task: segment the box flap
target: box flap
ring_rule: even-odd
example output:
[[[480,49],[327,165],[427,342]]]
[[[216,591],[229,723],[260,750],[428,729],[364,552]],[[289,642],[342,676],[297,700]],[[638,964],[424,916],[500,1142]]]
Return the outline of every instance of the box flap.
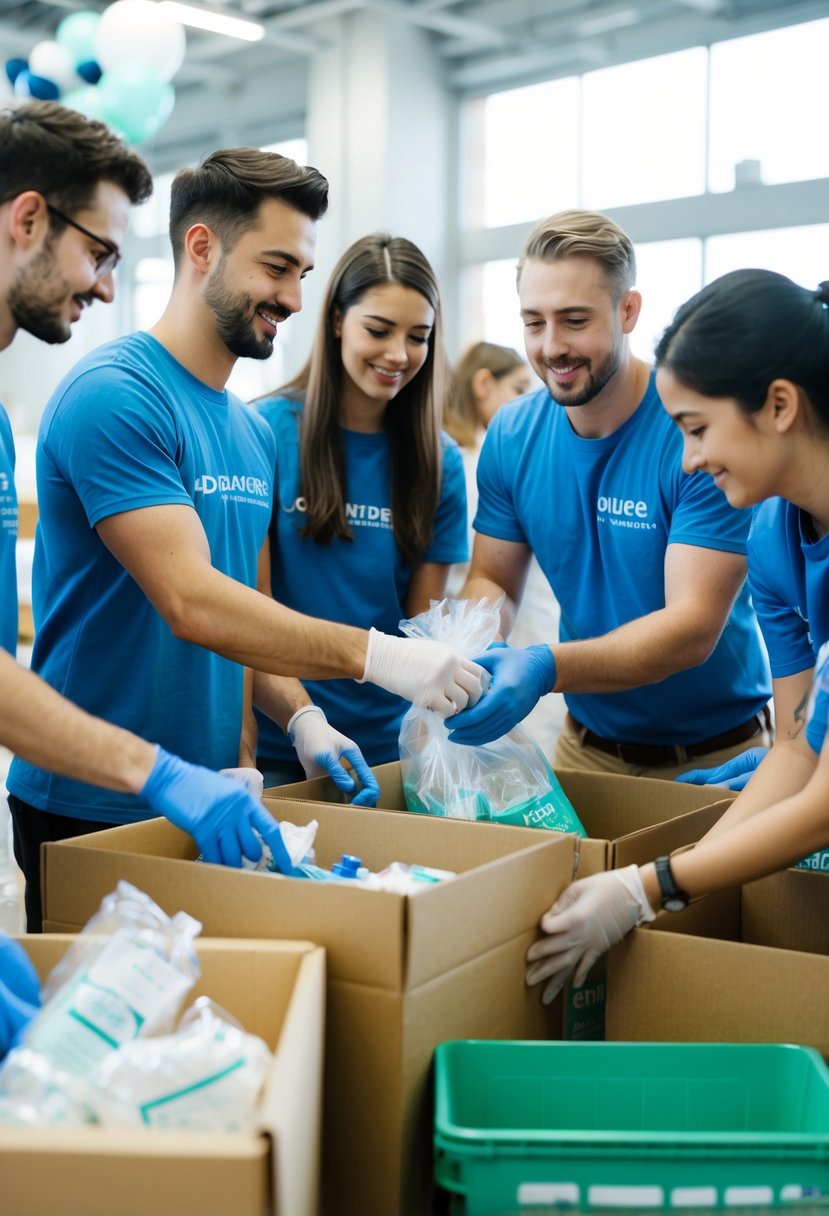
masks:
[[[680,813],[674,817],[650,826],[643,827],[613,841],[611,865],[615,868],[631,864],[643,865],[659,856],[668,855],[676,849],[699,841],[718,820],[730,804],[730,800],[724,800],[707,807]]]
[[[537,927],[539,921],[572,877],[574,836],[534,830],[535,842],[532,846],[409,899],[409,940],[406,987],[411,989],[457,966],[463,962]]]
[[[590,838],[615,840],[632,832],[661,823],[682,814],[717,803],[733,801],[734,795],[718,787],[693,785],[660,779],[562,769],[555,773],[576,810]]]
[[[744,886],[742,890],[742,920],[741,937],[744,942],[793,950],[829,954],[829,876],[817,872],[795,869],[788,869]]]

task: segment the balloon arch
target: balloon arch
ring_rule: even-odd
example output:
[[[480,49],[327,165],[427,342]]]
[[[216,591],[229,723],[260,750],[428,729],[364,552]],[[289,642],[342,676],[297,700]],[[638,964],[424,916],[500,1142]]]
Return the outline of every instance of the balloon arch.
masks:
[[[101,13],[86,10],[73,13],[62,20],[53,39],[36,43],[27,59],[15,58],[7,60],[5,70],[15,96],[60,100],[61,104],[109,124],[131,144],[140,144],[153,137],[172,113],[176,95],[171,81],[184,60],[186,41],[183,25],[166,15],[155,0],[117,0]]]

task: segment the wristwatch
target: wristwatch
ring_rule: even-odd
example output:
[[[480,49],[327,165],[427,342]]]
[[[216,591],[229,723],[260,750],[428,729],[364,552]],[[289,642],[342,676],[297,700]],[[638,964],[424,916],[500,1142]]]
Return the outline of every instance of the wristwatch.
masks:
[[[690,901],[690,895],[676,884],[671,868],[669,856],[662,856],[655,859],[655,869],[662,896],[661,907],[667,911],[674,912],[683,910]]]

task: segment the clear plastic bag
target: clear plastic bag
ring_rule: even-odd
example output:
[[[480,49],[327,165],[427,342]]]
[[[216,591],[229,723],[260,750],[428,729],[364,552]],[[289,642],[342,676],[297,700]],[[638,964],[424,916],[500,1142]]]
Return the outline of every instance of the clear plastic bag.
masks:
[[[402,720],[399,740],[402,780],[408,810],[439,816],[521,825],[586,835],[585,829],[561,787],[550,764],[527,730],[519,725],[499,739],[475,748],[451,742],[446,723],[436,712],[412,706]],[[440,640],[468,659],[483,653],[498,634],[502,598],[495,602],[485,599],[475,601],[450,599],[432,602],[429,610],[400,624],[401,631],[409,637]]]

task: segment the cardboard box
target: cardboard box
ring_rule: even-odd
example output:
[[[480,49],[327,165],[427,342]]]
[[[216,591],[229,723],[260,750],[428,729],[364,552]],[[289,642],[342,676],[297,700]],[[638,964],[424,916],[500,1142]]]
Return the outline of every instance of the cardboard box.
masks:
[[[325,971],[324,950],[303,942],[220,941],[199,938],[196,947],[203,974],[189,999],[207,994],[235,1016],[249,1032],[260,1035],[276,1053],[261,1105],[261,1130],[257,1133],[234,1135],[132,1129],[117,1131],[95,1127],[73,1129],[0,1127],[0,1170],[3,1216],[149,1216],[315,1216],[318,1203]],[[20,939],[43,980],[74,939],[66,935],[29,936]]]
[[[532,830],[282,800],[269,809],[296,824],[318,819],[317,861],[327,867],[344,852],[356,854],[374,871],[394,860],[421,863],[459,872],[457,878],[409,896],[194,864],[194,841],[161,819],[47,845],[42,853],[45,927],[78,928],[120,877],[131,881],[169,912],[180,907],[202,921],[209,935],[306,938],[326,946],[328,967],[323,1155],[323,1207],[330,1216],[390,1216],[428,1211],[431,1176],[432,1115],[429,1076],[434,1046],[450,1038],[542,1038],[559,1036],[561,1005],[543,1008],[537,992],[524,986],[525,952],[536,937],[539,918],[571,877],[573,865],[573,837]]]
[[[636,930],[609,954],[606,1029],[607,1039],[690,1041],[788,1042],[815,1047],[829,1058],[829,880],[824,875],[791,869],[746,886],[697,901],[680,914],[661,913],[652,926]]]
[[[565,793],[579,816],[589,836],[577,842],[578,878],[617,866],[650,861],[656,856],[698,841],[718,819],[736,795],[719,787],[690,785],[657,779],[561,769],[556,774]],[[327,776],[268,789],[265,796],[278,801],[299,799],[328,803],[344,803],[343,795]],[[379,808],[400,812],[407,812],[399,762],[389,762],[372,770],[380,786]]]

